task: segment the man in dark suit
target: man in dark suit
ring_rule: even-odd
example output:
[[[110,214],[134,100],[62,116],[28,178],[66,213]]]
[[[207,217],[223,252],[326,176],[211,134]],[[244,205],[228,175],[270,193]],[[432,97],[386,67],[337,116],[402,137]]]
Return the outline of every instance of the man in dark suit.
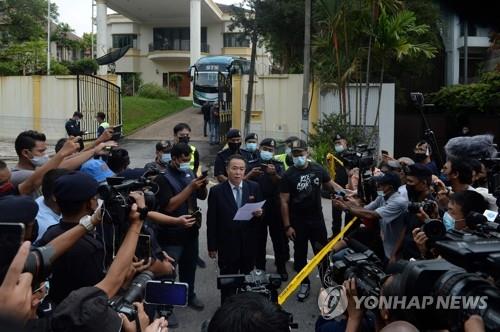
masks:
[[[262,195],[258,184],[254,182],[243,180],[246,168],[246,160],[240,155],[232,155],[228,160],[226,168],[228,180],[211,188],[208,200],[207,223],[207,237],[209,256],[214,259],[218,257],[218,264],[221,275],[230,274],[247,274],[255,267],[256,251],[255,246],[258,239],[259,225],[263,211],[259,209],[253,212],[253,218],[245,221],[233,220],[238,209],[247,203],[258,202],[262,200]],[[235,289],[221,289],[221,304],[229,296],[235,293]]]

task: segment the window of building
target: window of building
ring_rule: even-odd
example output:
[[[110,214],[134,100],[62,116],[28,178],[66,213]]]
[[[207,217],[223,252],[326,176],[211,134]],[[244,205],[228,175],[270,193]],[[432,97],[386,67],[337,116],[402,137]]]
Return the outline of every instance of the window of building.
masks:
[[[112,40],[113,48],[121,48],[129,45],[133,48],[137,48],[137,35],[135,34],[116,34],[112,35]]]
[[[174,28],[153,28],[153,50],[167,50],[186,51],[190,50],[190,27],[176,27]],[[207,42],[207,28],[202,26],[201,31],[201,36],[202,52]]]
[[[224,47],[248,47],[250,46],[250,42],[249,38],[242,33],[224,33]]]
[[[477,26],[471,23],[467,22],[468,23],[461,22],[460,27],[460,35],[463,36],[464,36],[465,32],[465,24],[467,24],[468,32],[468,36],[477,36],[478,34],[477,30]]]

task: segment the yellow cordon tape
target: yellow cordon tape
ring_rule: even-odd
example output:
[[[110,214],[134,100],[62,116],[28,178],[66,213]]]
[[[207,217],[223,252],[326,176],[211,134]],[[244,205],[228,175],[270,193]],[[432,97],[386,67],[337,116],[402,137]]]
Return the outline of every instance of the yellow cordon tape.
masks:
[[[342,238],[345,233],[352,225],[357,219],[355,216],[340,232],[335,238],[334,238],[315,255],[312,259],[291,281],[283,291],[279,294],[278,298],[278,302],[281,306],[287,299],[297,288],[301,283],[312,271],[323,259],[333,248],[336,243]]]

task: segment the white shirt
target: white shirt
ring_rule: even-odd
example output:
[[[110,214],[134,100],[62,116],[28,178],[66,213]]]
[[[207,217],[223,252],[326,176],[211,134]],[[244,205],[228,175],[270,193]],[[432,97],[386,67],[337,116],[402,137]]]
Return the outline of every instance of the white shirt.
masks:
[[[236,192],[235,188],[239,188],[240,192],[240,196],[242,199],[242,194],[243,180],[238,186],[234,185],[229,181],[229,184],[231,188],[233,195],[234,198],[236,203],[237,203],[236,194]]]
[[[40,240],[49,227],[58,223],[61,217],[61,215],[56,214],[53,210],[44,203],[44,197],[40,196],[35,200],[39,208],[36,218],[37,223],[39,228],[38,231],[38,236],[36,240]]]

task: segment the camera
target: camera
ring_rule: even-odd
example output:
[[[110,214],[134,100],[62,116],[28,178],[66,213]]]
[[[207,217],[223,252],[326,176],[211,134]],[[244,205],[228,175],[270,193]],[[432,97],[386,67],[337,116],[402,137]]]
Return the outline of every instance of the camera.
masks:
[[[348,150],[343,153],[342,156],[347,162],[347,167],[353,169],[351,168],[355,168],[366,169],[372,167],[375,163],[375,159],[373,155],[374,148],[368,148],[367,144],[358,144],[354,150]]]
[[[143,191],[146,205],[149,210],[154,210],[156,203],[155,193],[158,191],[158,185],[144,175],[136,180],[126,180],[122,177],[111,177],[107,179],[107,184],[100,185],[98,191],[101,198],[104,201],[103,206],[106,212],[103,217],[104,222],[108,222],[116,224],[128,224],[128,217],[132,204],[136,202],[129,195],[131,191]],[[155,172],[151,170],[146,173]]]
[[[436,204],[433,200],[427,199],[423,200],[425,201],[419,202],[409,202],[408,207],[408,212],[411,213],[415,214],[420,212],[420,208],[422,208],[427,215],[431,215],[434,211]]]
[[[429,241],[433,242],[443,238],[444,237],[446,233],[446,229],[440,219],[427,219],[422,226],[421,229],[426,235]]]
[[[369,249],[362,252],[355,252],[352,248],[348,248],[342,260],[335,260],[333,252],[328,259],[328,266],[327,271],[324,276],[323,285],[326,288],[335,286],[350,278],[355,278],[357,290],[359,296],[379,296],[381,283],[387,276],[383,270],[380,259]]]
[[[135,320],[137,316],[137,310],[133,303],[142,299],[147,282],[153,278],[153,273],[149,271],[144,271],[135,277],[132,282],[131,285],[127,291],[123,296],[115,298],[109,301],[109,306],[118,313],[121,313],[127,316],[130,322],[131,321]]]

